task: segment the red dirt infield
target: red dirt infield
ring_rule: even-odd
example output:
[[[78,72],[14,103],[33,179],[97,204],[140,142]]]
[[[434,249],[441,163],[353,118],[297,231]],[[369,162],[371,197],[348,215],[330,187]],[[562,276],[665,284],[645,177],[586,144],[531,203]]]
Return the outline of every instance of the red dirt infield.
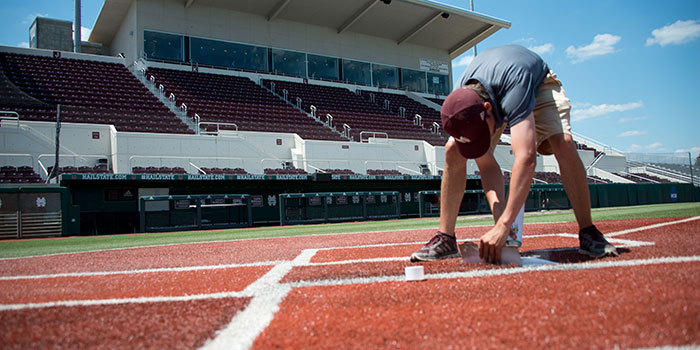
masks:
[[[0,260],[0,342],[3,348],[34,348],[187,349],[252,348],[256,349],[341,348],[505,348],[602,349],[700,345],[700,245],[696,244],[700,229],[700,219],[669,218],[599,222],[595,223],[619,249],[621,256],[593,259],[577,254],[576,224],[525,224],[522,257],[546,259],[558,264],[526,267],[461,264],[460,258],[423,264],[427,280],[407,283],[403,275],[409,256],[434,234],[434,230],[419,230],[329,235],[174,245]],[[458,228],[459,239],[474,239],[485,233],[488,227]]]

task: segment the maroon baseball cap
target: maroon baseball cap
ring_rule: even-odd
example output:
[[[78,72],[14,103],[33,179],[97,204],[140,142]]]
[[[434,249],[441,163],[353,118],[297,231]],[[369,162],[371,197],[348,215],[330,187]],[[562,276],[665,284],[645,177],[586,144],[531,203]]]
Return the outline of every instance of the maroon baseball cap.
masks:
[[[490,130],[486,121],[486,112],[484,108],[484,102],[476,92],[467,88],[459,88],[449,94],[443,103],[441,113],[443,129],[454,138],[457,143],[460,154],[468,159],[473,159],[478,158],[485,154],[489,148],[491,139]]]

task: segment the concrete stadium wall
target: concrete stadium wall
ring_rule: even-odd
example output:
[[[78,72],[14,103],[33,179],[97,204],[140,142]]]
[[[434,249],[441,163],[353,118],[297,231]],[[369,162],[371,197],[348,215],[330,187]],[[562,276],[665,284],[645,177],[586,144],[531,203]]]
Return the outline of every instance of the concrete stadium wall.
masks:
[[[51,122],[42,122],[24,121],[18,122],[3,120],[0,130],[0,165],[32,165],[37,173],[46,177],[46,168],[55,164],[55,154],[56,124]],[[59,166],[88,166],[96,166],[99,158],[112,158],[112,140],[117,131],[110,125],[84,124],[70,123],[72,124],[63,124],[60,133],[60,153]]]
[[[103,49],[112,56],[116,56],[122,53],[125,55],[127,64],[128,66],[139,58],[139,48],[142,48],[143,44],[143,34],[138,32],[137,25],[137,8],[138,2],[132,2],[109,47]]]
[[[434,147],[423,141],[415,140],[391,140],[370,143],[303,140],[295,134],[250,132],[240,132],[231,136],[216,136],[118,132],[110,125],[63,123],[61,129],[61,153],[60,166],[96,166],[99,158],[107,158],[115,173],[130,173],[135,166],[183,167],[190,173],[197,173],[196,167],[243,168],[250,173],[262,174],[265,168],[281,168],[285,162],[293,162],[294,166],[312,173],[319,169],[350,169],[356,173],[365,174],[368,169],[394,169],[409,175],[420,175],[420,164],[426,164],[436,175],[438,170],[444,168],[444,147]],[[37,172],[43,175],[39,161],[46,167],[54,165],[55,145],[55,123],[26,121],[3,121],[0,131],[0,160],[3,165],[25,165],[32,164]]]
[[[60,166],[95,166],[100,158],[107,158],[114,173],[130,173],[135,166],[182,167],[189,173],[198,173],[197,167],[242,168],[250,173],[262,174],[265,168],[281,168],[285,162],[292,162],[294,166],[312,173],[320,169],[349,169],[356,173],[365,174],[370,169],[397,170],[406,175],[421,175],[421,166],[427,166],[434,176],[445,167],[444,147],[431,145],[421,140],[373,140],[369,143],[304,140],[295,134],[279,133],[241,132],[228,136],[218,136],[117,132],[112,125],[64,123],[61,129],[61,152]],[[47,167],[54,164],[55,144],[55,123],[26,121],[3,121],[0,131],[0,162],[7,165],[33,165],[36,172],[45,175],[38,162]],[[508,171],[512,169],[513,157],[510,146],[499,145],[496,149],[495,157],[503,169]],[[558,165],[553,156],[539,156],[536,171],[558,172]],[[578,151],[585,166],[589,166],[592,156],[592,151]],[[474,160],[468,160],[466,174],[473,175],[478,169]]]

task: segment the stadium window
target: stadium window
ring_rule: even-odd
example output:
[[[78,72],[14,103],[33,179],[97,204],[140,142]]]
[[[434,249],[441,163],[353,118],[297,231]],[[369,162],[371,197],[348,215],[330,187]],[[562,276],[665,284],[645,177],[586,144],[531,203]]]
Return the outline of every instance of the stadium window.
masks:
[[[272,60],[272,72],[276,74],[281,74],[306,77],[306,54],[304,53],[284,50],[276,49],[270,49]]]
[[[263,47],[259,47],[248,45],[216,40],[192,37],[190,40],[190,53],[192,62],[208,65],[215,66],[253,71],[267,71],[267,49]]]
[[[233,43],[231,50],[232,66],[237,69],[266,72],[268,71],[268,61],[267,57],[268,53],[268,49],[264,47],[260,47],[236,43]]]
[[[428,89],[428,93],[439,95],[448,95],[450,91],[448,82],[449,80],[447,75],[432,73],[428,72],[427,75]]]
[[[309,78],[316,79],[339,80],[339,62],[338,58],[322,56],[319,55],[307,54],[308,64],[308,74]]]
[[[407,69],[402,67],[401,72],[402,83],[401,88],[405,90],[413,91],[422,93],[426,92],[426,72],[422,71]]]
[[[372,86],[387,88],[392,88],[397,89],[399,85],[398,80],[398,68],[394,67],[381,65],[377,64],[372,64]]]
[[[190,40],[190,53],[191,61],[202,65],[206,65],[230,68],[233,68],[233,58],[234,44],[229,42],[191,37]]]
[[[184,61],[184,49],[183,36],[181,35],[162,33],[144,30],[144,45],[143,49],[147,59],[152,59],[169,61],[182,62]]]
[[[370,86],[371,84],[371,67],[370,63],[350,60],[342,59],[342,71],[343,81],[350,83],[353,83]]]

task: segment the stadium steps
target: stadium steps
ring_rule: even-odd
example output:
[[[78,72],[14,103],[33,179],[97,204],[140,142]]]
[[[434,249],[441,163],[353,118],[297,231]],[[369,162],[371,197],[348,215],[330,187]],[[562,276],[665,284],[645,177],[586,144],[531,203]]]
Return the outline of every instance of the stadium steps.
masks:
[[[402,118],[371,103],[361,96],[345,88],[276,80],[264,80],[263,84],[269,88],[273,82],[277,93],[287,90],[287,98],[295,102],[297,97],[301,99],[301,110],[310,111],[313,104],[317,109],[317,115],[322,119],[329,114],[333,117],[333,126],[339,128],[346,124],[350,126],[353,139],[361,140],[361,132],[380,133],[385,133],[389,138],[423,140],[435,145],[445,145],[446,139],[417,126],[410,120]]]
[[[152,74],[157,86],[163,85],[166,97],[173,93],[176,99],[176,104],[180,105],[184,102],[188,107],[188,117],[193,117],[195,113],[200,116],[202,122],[213,123],[235,123],[240,131],[295,133],[304,139],[346,141],[336,133],[331,132],[320,123],[294,108],[248,78],[228,75],[149,67],[146,73],[149,80]]]
[[[301,113],[306,115],[313,120],[320,123],[331,132],[335,133],[340,137],[346,139],[348,142],[353,140],[336,129],[323,122],[318,117],[314,118],[310,112],[307,112],[298,106],[294,104],[290,101],[284,99],[284,97],[278,94],[260,82],[259,86],[272,94],[276,96],[282,101],[286,103],[297,110]]]
[[[197,134],[197,126],[195,122],[191,117],[190,119],[182,106],[178,107],[175,101],[168,98],[163,91],[159,90],[155,83],[146,79],[146,72],[145,68],[142,70],[134,69],[132,72],[143,85],[157,98],[190,129],[193,133]]]

